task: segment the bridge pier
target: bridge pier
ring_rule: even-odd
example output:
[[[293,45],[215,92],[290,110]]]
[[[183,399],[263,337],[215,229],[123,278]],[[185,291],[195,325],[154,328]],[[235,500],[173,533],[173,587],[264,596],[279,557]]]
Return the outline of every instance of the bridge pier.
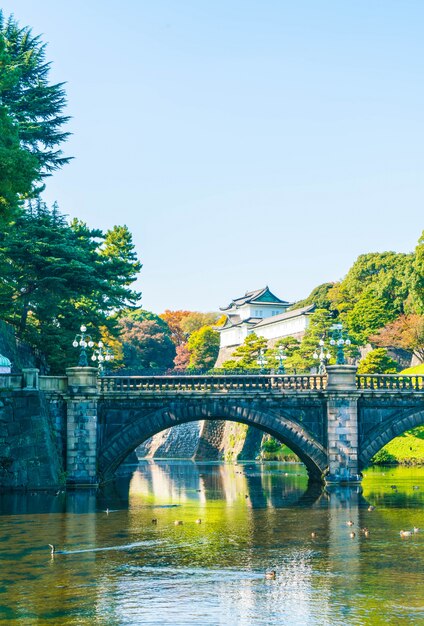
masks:
[[[66,370],[68,378],[68,392],[66,397],[67,407],[67,435],[66,458],[66,479],[67,485],[73,487],[92,486],[97,484],[97,408],[98,400],[97,381],[98,369],[91,367],[73,367]]]
[[[342,365],[327,367],[328,380],[326,389],[327,401],[327,438],[328,460],[328,473],[325,478],[326,484],[339,483],[357,483],[361,481],[358,462],[358,399],[359,395],[356,390],[356,366]]]

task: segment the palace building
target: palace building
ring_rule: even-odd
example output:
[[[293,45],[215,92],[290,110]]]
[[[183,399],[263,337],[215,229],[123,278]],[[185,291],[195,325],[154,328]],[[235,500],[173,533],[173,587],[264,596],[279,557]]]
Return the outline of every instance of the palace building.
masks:
[[[219,308],[227,317],[225,324],[217,329],[220,334],[220,350],[216,365],[218,367],[229,358],[236,347],[242,344],[248,334],[253,333],[266,338],[270,347],[280,338],[291,336],[301,339],[309,323],[309,318],[314,309],[314,305],[290,310],[292,303],[280,299],[271,292],[267,286],[263,289],[248,292],[243,296],[232,300],[228,306]]]

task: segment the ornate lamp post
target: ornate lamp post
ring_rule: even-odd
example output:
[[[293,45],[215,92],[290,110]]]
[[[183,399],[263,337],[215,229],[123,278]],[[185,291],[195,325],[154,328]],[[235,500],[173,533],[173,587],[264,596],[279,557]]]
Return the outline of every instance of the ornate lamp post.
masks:
[[[278,372],[280,374],[284,374],[285,372],[284,361],[285,361],[287,357],[284,351],[284,347],[280,345],[277,351],[276,357],[279,363]]]
[[[267,361],[264,354],[263,349],[260,349],[258,355],[258,357],[257,362],[260,367],[261,374],[264,370],[264,367],[267,363]]]
[[[330,345],[337,346],[336,364],[340,365],[345,365],[344,346],[351,346],[351,341],[347,335],[343,330],[343,325],[340,323],[338,323],[333,325],[330,329],[332,332],[332,338],[330,341]]]
[[[90,335],[86,333],[87,329],[85,325],[81,325],[80,329],[80,333],[76,334],[74,340],[72,344],[74,348],[81,347],[80,352],[78,364],[79,367],[88,367],[88,362],[86,350],[87,347],[91,348],[95,345]]]
[[[331,357],[330,351],[325,352],[325,346],[324,335],[319,342],[319,354],[318,349],[314,351],[313,357],[315,360],[319,359],[318,374],[322,375],[325,373],[325,369],[328,362]]]
[[[93,350],[93,354],[91,358],[92,362],[98,362],[98,367],[100,376],[104,376],[105,372],[105,362],[108,362],[114,359],[114,356],[109,348],[104,346],[103,342],[99,341],[97,345],[99,346]]]

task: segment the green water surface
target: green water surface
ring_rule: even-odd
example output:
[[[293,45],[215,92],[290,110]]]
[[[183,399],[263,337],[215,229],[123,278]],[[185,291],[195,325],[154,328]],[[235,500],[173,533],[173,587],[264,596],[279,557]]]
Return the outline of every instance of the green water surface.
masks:
[[[0,494],[0,624],[208,625],[235,624],[239,625],[274,624],[331,626],[389,624],[397,625],[424,624],[424,531],[402,538],[398,531],[424,526],[424,468],[371,469],[366,472],[362,487],[326,490],[309,487],[303,465],[276,463],[230,465],[183,462],[143,462],[128,481],[124,477],[103,491],[71,491],[55,494]],[[266,570],[276,570],[276,580],[265,579]],[[52,557],[47,543],[55,544],[56,552]],[[369,528],[368,538],[360,529]]]

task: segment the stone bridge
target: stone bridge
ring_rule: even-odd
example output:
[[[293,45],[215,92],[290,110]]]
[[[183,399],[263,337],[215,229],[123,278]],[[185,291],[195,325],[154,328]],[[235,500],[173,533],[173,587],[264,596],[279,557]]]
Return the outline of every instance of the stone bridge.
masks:
[[[26,370],[23,375],[0,376],[0,387],[19,388],[28,393],[40,392],[50,405],[61,403],[65,408],[64,427],[66,431],[64,453],[67,480],[70,485],[94,484],[112,479],[116,469],[135,448],[154,434],[175,425],[198,420],[229,420],[254,426],[270,434],[290,447],[304,463],[312,480],[325,480],[330,483],[360,481],[360,473],[378,450],[393,438],[416,426],[424,424],[424,377],[395,375],[357,375],[355,366],[328,366],[326,375],[295,376],[272,374],[238,375],[193,375],[122,377],[109,376],[98,378],[96,368],[68,368],[66,377],[38,376],[37,370]]]

